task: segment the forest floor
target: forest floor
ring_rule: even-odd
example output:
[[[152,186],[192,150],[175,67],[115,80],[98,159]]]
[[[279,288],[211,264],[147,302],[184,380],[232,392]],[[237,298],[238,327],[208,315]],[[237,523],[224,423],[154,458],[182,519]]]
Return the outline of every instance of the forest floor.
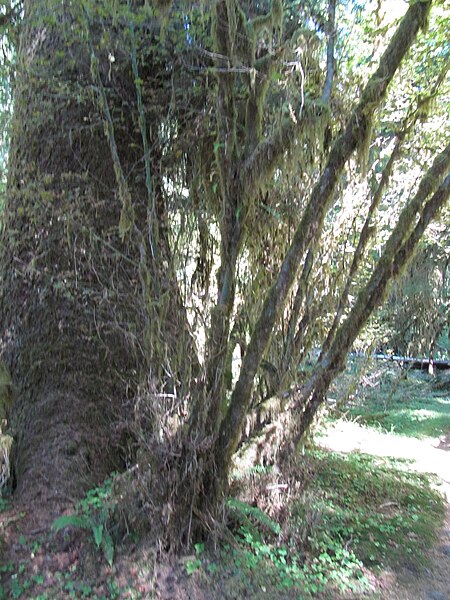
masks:
[[[420,372],[403,372],[398,369],[372,368],[361,379],[359,387],[348,394],[341,419],[327,421],[324,427],[319,428],[316,442],[326,449],[347,454],[362,453],[377,457],[388,457],[403,461],[403,468],[408,471],[432,475],[431,484],[445,500],[445,515],[436,539],[425,552],[425,564],[405,561],[394,570],[380,571],[379,580],[385,579],[387,585],[378,594],[381,600],[450,600],[450,378],[447,372],[433,379]],[[337,384],[335,391],[337,398],[342,391]]]
[[[298,462],[285,471],[259,465],[239,474],[240,496],[229,507],[233,514],[233,536],[218,538],[216,546],[198,542],[189,555],[162,559],[158,549],[130,533],[123,542],[110,546],[105,533],[108,523],[98,520],[106,494],[106,485],[87,495],[77,513],[89,517],[82,527],[68,526],[56,531],[51,526],[62,508],[45,506],[24,507],[0,496],[0,599],[63,600],[67,598],[189,600],[289,600],[360,600],[450,600],[450,377],[439,390],[426,376],[413,374],[405,380],[395,371],[375,368],[361,378],[361,388],[346,392],[347,380],[337,383],[331,394],[341,408],[316,429],[313,443],[305,449]],[[108,559],[108,551],[115,550],[114,561]]]
[[[404,469],[437,475],[433,481],[434,487],[446,498],[446,514],[436,542],[430,546],[427,552],[428,561],[424,566],[406,562],[400,569],[381,571],[378,576],[381,589],[374,597],[389,600],[450,600],[450,432],[437,438],[406,438],[390,433],[375,430],[351,421],[341,420],[326,428],[316,441],[324,448],[343,453],[359,452],[380,457],[392,457],[405,460]]]

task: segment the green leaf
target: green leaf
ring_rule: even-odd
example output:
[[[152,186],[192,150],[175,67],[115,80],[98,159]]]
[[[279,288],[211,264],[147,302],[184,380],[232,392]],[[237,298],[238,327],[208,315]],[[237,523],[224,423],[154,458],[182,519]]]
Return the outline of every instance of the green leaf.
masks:
[[[103,523],[99,523],[101,524],[95,525],[92,527],[92,531],[94,536],[95,543],[98,548],[101,544],[103,539]]]
[[[103,534],[102,547],[105,558],[110,566],[112,566],[114,557],[114,543],[110,534],[106,529]]]
[[[260,509],[235,498],[228,498],[227,502],[227,506],[234,511],[247,517],[251,517],[269,529],[274,533],[278,535],[281,531],[280,525],[274,521]]]
[[[186,571],[188,575],[192,575],[195,572],[201,567],[201,563],[200,559],[195,559],[197,560],[190,561],[186,563]]]
[[[11,579],[11,594],[14,599],[19,598],[22,594],[23,589],[17,579],[17,575],[13,575]]]
[[[194,546],[196,554],[199,555],[204,552],[205,546],[205,544],[203,543],[196,543]]]

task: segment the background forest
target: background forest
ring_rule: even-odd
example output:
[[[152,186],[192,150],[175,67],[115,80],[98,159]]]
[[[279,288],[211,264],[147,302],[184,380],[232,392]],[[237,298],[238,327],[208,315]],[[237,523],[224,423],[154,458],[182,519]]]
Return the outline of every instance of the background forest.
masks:
[[[219,533],[230,511],[246,512],[230,486],[238,452],[255,441],[260,466],[292,465],[337,376],[346,369],[348,355],[395,354],[449,360],[450,172],[450,84],[449,3],[443,0],[357,2],[352,0],[259,1],[29,0],[20,3],[1,1],[0,136],[1,201],[0,294],[1,414],[7,484],[24,504],[47,503],[51,515],[78,499],[114,472],[115,521],[123,528],[149,532],[163,549],[175,551]]]

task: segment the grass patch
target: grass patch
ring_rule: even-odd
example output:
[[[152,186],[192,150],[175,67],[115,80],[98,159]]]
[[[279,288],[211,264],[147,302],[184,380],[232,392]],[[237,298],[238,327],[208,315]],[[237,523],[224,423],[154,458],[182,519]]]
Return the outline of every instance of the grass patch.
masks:
[[[450,387],[444,386],[439,390],[439,378],[433,379],[425,373],[410,371],[406,376],[406,373],[387,371],[374,386],[361,385],[356,392],[348,405],[348,416],[373,427],[381,428],[385,431],[416,438],[437,437],[450,432]]]
[[[196,556],[195,569],[205,573],[221,592],[224,598],[239,597],[240,590],[250,598],[273,597],[311,598],[323,593],[338,599],[349,591],[360,595],[370,589],[375,574],[379,569],[428,564],[426,556],[444,516],[444,504],[440,495],[431,489],[428,476],[405,471],[403,462],[392,459],[381,459],[359,453],[343,454],[309,448],[289,477],[293,490],[297,481],[302,481],[301,491],[288,495],[289,501],[269,517],[258,507],[232,499],[228,505],[234,525],[235,543],[223,547],[213,559],[207,552],[204,557]],[[263,490],[265,474],[261,474],[259,489]]]

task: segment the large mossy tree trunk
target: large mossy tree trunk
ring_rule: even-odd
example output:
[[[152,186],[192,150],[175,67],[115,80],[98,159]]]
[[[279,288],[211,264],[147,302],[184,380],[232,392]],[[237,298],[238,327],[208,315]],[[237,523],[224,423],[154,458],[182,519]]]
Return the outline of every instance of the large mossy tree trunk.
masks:
[[[59,3],[31,0],[25,3],[25,19],[19,47],[8,188],[4,217],[1,254],[1,272],[2,358],[11,370],[17,389],[17,400],[13,412],[12,427],[15,437],[15,464],[18,495],[24,499],[73,498],[120,466],[123,456],[119,432],[115,425],[121,421],[127,400],[133,392],[142,356],[137,350],[136,333],[142,323],[138,266],[129,256],[129,242],[122,242],[117,231],[122,206],[117,194],[114,167],[105,137],[103,122],[90,87],[90,55],[70,27],[78,27]],[[124,110],[116,129],[117,147],[125,149],[129,162],[138,160],[130,137],[133,127]],[[117,114],[126,98],[126,89],[122,89],[114,100]]]

